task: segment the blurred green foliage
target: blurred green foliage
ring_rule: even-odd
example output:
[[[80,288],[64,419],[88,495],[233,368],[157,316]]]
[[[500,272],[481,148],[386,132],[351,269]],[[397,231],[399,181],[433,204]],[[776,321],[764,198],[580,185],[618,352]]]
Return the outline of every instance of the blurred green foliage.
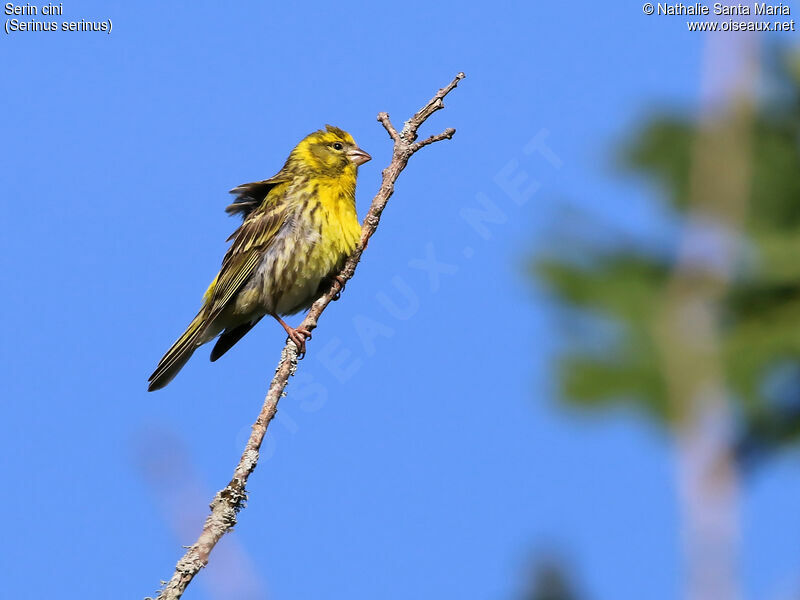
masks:
[[[797,440],[800,436],[800,57],[776,50],[765,62],[763,93],[759,92],[749,130],[750,183],[746,211],[738,233],[732,232],[736,261],[716,311],[723,376],[736,413],[741,419],[741,447],[747,454]],[[660,423],[673,424],[677,413],[670,400],[654,327],[679,250],[677,234],[665,247],[577,239],[563,240],[537,254],[530,271],[556,296],[566,328],[572,329],[588,315],[612,323],[615,335],[606,336],[593,348],[583,339],[569,341],[559,361],[559,379],[565,400],[581,407],[603,407],[615,402],[636,406]],[[642,176],[665,198],[669,208],[663,226],[687,225],[697,140],[704,123],[687,117],[664,114],[648,119],[621,148],[620,161],[626,173]],[[703,214],[723,216],[725,207],[718,203]],[[695,285],[705,285],[700,276]]]

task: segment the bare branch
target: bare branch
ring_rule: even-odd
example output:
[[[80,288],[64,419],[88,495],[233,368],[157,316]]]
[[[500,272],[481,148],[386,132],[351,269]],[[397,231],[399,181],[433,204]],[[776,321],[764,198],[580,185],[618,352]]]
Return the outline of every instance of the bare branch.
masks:
[[[424,121],[428,119],[434,112],[444,108],[443,98],[452,91],[465,76],[464,72],[460,72],[456,76],[447,86],[439,90],[430,101],[411,118],[406,122],[400,135],[410,142],[416,141],[417,136],[417,131]]]
[[[284,395],[289,378],[297,370],[298,350],[292,340],[287,340],[260,412],[257,418],[240,460],[228,485],[217,493],[210,505],[211,511],[197,540],[177,563],[174,574],[157,596],[157,600],[179,600],[194,577],[208,562],[211,552],[222,536],[233,528],[237,521],[237,513],[242,509],[247,498],[246,484],[257,463],[261,446],[269,425],[276,413],[279,400]],[[442,100],[465,76],[460,72],[451,83],[440,91],[405,124],[402,132],[398,133],[392,124],[387,113],[380,113],[377,118],[387,130],[394,143],[391,162],[383,172],[381,185],[363,222],[360,243],[338,275],[344,283],[352,277],[370,238],[378,226],[382,212],[393,193],[395,182],[413,154],[422,148],[437,141],[452,138],[455,130],[450,128],[421,142],[414,143],[419,128],[430,115],[444,106]],[[301,326],[310,331],[316,328],[320,316],[339,291],[339,283],[335,283],[311,307]]]
[[[424,140],[419,142],[415,142],[412,147],[415,152],[425,146],[432,144],[432,143],[446,139],[452,139],[452,138],[456,131],[454,128],[449,128],[440,134],[432,135],[428,138]]]
[[[389,116],[386,112],[382,112],[377,115],[377,120],[382,123],[384,127],[390,135],[391,139],[395,142],[399,140],[399,135],[390,120]]]

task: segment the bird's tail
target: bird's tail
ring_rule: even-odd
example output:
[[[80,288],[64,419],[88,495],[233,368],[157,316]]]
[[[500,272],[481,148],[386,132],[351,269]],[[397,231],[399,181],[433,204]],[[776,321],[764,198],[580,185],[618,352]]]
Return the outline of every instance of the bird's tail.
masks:
[[[186,363],[198,347],[205,341],[200,338],[206,327],[205,311],[201,310],[189,325],[186,330],[170,348],[162,358],[154,372],[149,378],[148,391],[154,391],[163,388],[173,379]]]

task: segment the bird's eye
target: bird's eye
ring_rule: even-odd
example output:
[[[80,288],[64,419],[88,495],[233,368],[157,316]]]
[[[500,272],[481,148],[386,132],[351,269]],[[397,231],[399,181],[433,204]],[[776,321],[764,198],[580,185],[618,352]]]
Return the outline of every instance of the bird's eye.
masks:
[[[337,142],[333,144],[333,148],[338,151],[342,150],[343,149],[343,145],[341,143]]]

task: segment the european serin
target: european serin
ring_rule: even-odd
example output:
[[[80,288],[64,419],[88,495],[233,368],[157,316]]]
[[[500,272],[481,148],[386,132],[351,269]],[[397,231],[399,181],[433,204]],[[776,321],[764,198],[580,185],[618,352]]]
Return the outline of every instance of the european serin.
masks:
[[[230,191],[238,197],[225,212],[242,215],[243,223],[230,237],[231,245],[224,257],[220,271],[204,295],[202,308],[183,334],[166,353],[149,379],[149,392],[162,388],[172,380],[198,347],[219,336],[210,357],[214,362],[234,345],[265,315],[273,316],[283,327],[302,353],[310,333],[302,328],[292,328],[281,319],[281,315],[291,315],[308,308],[331,282],[359,241],[361,229],[355,207],[355,190],[358,166],[370,160],[371,156],[359,148],[350,134],[336,127],[327,126],[303,139],[291,152],[283,168],[270,179],[241,185]]]

